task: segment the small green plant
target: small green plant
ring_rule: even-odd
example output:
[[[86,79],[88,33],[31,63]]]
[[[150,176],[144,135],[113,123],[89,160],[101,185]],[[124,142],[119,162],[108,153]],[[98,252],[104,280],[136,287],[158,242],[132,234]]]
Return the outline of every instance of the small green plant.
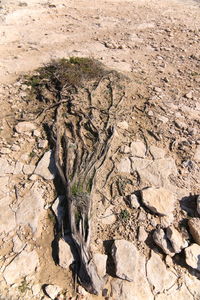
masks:
[[[26,280],[26,277],[24,277],[22,281],[20,286],[18,288],[21,293],[25,293],[28,289],[30,289],[28,286],[28,284]]]
[[[129,214],[128,210],[124,209],[122,210],[121,211],[119,215],[119,219],[123,221],[125,221],[129,219],[130,217],[130,212]]]
[[[83,194],[83,186],[82,185],[78,183],[74,183],[71,188],[71,193],[73,196],[77,196]]]
[[[33,150],[32,153],[31,151],[29,155],[30,157],[31,158],[32,158],[36,156],[36,154]]]

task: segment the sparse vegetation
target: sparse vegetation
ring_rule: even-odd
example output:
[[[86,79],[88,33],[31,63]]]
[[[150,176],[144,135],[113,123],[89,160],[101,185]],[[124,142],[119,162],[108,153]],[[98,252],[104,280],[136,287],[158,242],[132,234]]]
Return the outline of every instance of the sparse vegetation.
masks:
[[[123,209],[123,211],[122,209],[119,215],[119,219],[122,221],[125,221],[129,219],[130,218],[130,214],[127,209]]]
[[[36,155],[35,151],[31,151],[29,155],[31,159],[32,158],[36,156]]]
[[[30,289],[26,280],[26,277],[24,277],[21,283],[18,288],[21,293],[25,293],[28,289]]]
[[[50,89],[54,88],[59,91],[64,87],[77,87],[82,85],[85,80],[97,80],[101,78],[106,72],[102,64],[99,62],[91,58],[76,57],[72,57],[68,59],[63,58],[59,60],[55,60],[43,67],[37,70],[37,74],[30,77],[26,78],[25,83],[33,88],[36,92],[41,91],[42,87],[50,88]]]
[[[83,186],[78,183],[74,183],[71,188],[72,197],[73,196],[77,196],[83,194]]]

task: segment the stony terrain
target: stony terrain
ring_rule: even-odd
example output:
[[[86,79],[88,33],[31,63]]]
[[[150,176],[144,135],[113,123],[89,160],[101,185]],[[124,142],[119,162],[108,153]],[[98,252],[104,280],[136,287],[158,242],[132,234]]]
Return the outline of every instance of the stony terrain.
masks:
[[[0,55],[0,101],[2,109],[0,124],[0,203],[1,207],[0,218],[1,233],[0,238],[0,299],[125,299],[132,300],[153,299],[157,300],[172,299],[200,299],[200,263],[200,187],[200,134],[199,129],[200,117],[200,22],[199,3],[191,1],[123,1],[84,1],[57,1],[27,0],[25,1],[0,1]],[[91,251],[100,276],[106,276],[105,288],[99,296],[90,295],[80,285],[75,293],[72,271],[73,259],[69,245],[61,238],[58,243],[59,264],[55,258],[55,228],[60,219],[59,204],[65,192],[56,190],[57,173],[54,161],[54,149],[45,130],[46,112],[36,119],[35,114],[37,106],[30,96],[31,87],[27,85],[24,76],[50,60],[70,56],[93,57],[104,63],[109,68],[115,69],[129,78],[124,89],[124,109],[116,123],[114,140],[106,162],[99,172],[95,195],[92,222]],[[102,86],[97,97],[105,92]]]

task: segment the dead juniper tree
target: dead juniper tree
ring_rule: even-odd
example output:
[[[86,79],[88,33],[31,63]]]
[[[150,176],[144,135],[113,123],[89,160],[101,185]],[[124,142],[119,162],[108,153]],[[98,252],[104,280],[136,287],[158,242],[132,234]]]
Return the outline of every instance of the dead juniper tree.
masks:
[[[90,239],[92,224],[93,194],[95,189],[95,184],[98,180],[98,171],[106,161],[110,147],[115,131],[115,123],[119,116],[120,108],[124,105],[125,93],[123,87],[124,82],[126,79],[116,72],[105,69],[99,62],[86,58],[71,58],[68,60],[63,59],[53,62],[39,70],[29,81],[37,97],[41,103],[45,103],[44,109],[38,115],[45,112],[49,109],[55,108],[55,119],[51,120],[51,124],[53,139],[55,143],[55,160],[58,172],[65,190],[66,195],[65,204],[65,211],[61,226],[63,237],[70,234],[77,256],[77,267],[76,271],[79,282],[90,292],[96,294],[100,292],[104,283],[104,278],[100,278],[93,262],[90,247]]]

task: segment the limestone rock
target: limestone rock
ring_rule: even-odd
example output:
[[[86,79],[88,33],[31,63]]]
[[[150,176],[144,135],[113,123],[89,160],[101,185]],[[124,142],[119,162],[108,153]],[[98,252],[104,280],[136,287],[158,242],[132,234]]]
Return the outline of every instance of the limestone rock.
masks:
[[[194,159],[195,160],[198,162],[200,162],[200,145],[198,145],[195,152]]]
[[[99,253],[97,253],[93,255],[93,261],[96,266],[98,275],[102,278],[106,275],[106,267],[107,259],[107,255],[106,255]]]
[[[161,215],[167,215],[173,212],[175,204],[175,199],[174,194],[170,191],[162,187],[158,188],[151,187],[143,190],[142,191],[142,200],[146,207],[148,207],[152,212],[157,213]]]
[[[118,122],[117,125],[118,127],[122,129],[127,130],[129,127],[128,123],[125,121],[120,121],[122,122]]]
[[[59,252],[59,265],[63,268],[69,268],[69,267],[73,261],[73,257],[70,247],[68,243],[62,239],[60,239],[58,244]]]
[[[53,285],[48,285],[45,287],[45,291],[47,294],[51,299],[55,299],[61,291],[62,290],[59,286]]]
[[[134,194],[132,194],[128,196],[128,198],[131,208],[133,208],[138,209],[140,206],[140,204],[136,195]]]
[[[14,244],[13,248],[13,252],[17,253],[21,252],[24,247],[24,243],[19,239],[18,235],[15,235],[13,238],[13,244]]]
[[[39,219],[40,215],[43,210],[44,202],[43,195],[44,191],[39,187],[37,181],[32,187],[24,196],[20,203],[16,212],[16,221],[17,225],[25,225],[29,224],[34,232],[36,232]]]
[[[152,295],[151,290],[148,281],[146,277],[146,261],[145,256],[140,253],[137,260],[135,262],[136,266],[135,270],[134,279],[132,282],[125,281],[120,279],[113,279],[111,282],[111,289],[112,289],[111,293],[112,299],[134,300],[153,300],[154,298],[153,293]]]
[[[40,160],[34,172],[35,174],[40,176],[47,180],[51,180],[55,178],[56,170],[55,162],[54,159],[53,155],[53,151],[49,150],[51,151],[46,152]]]
[[[20,122],[15,126],[15,130],[19,133],[30,132],[36,129],[36,125],[30,122]]]
[[[37,252],[34,250],[30,252],[23,251],[17,256],[14,259],[6,268],[3,274],[4,277],[8,285],[9,284],[10,285],[16,282],[17,280],[29,275],[33,273],[37,267],[39,263]]]
[[[34,284],[31,288],[34,296],[36,296],[40,293],[41,289],[41,284]]]
[[[7,174],[12,174],[14,170],[14,165],[8,163],[7,159],[4,158],[0,158],[0,176],[5,176]]]
[[[115,222],[117,218],[115,214],[113,212],[114,206],[112,205],[110,205],[105,211],[103,215],[101,216],[101,220],[102,224],[106,225],[110,225],[114,223],[115,223]]]
[[[151,257],[147,263],[147,277],[149,282],[152,286],[155,294],[159,293],[166,289],[168,289],[176,282],[177,278],[172,272],[167,269],[165,264],[160,257],[160,256],[153,251],[151,251]]]
[[[157,186],[165,186],[169,185],[169,183],[168,178],[170,174],[176,174],[177,170],[174,159],[170,158],[162,159],[157,159],[153,161],[148,159],[144,159],[135,157],[131,157],[130,159],[132,163],[132,171],[137,171],[143,184]]]
[[[161,229],[156,229],[153,234],[153,238],[155,243],[162,249],[165,254],[172,256],[175,254],[172,247],[171,246],[163,229],[159,228]]]
[[[139,158],[135,157],[130,157],[132,169],[133,171],[137,171],[139,172],[144,169],[145,169],[150,165],[152,164],[152,160]]]
[[[52,209],[54,213],[56,216],[58,223],[59,228],[61,229],[62,227],[62,221],[64,214],[64,210],[63,201],[65,198],[65,196],[63,195],[59,195],[54,202],[52,206]]]
[[[131,152],[132,156],[137,157],[144,158],[146,154],[146,148],[145,144],[141,141],[134,141],[136,142],[132,142],[130,148],[131,148]]]
[[[197,243],[199,246],[200,244],[200,219],[198,218],[193,218],[189,220],[188,223],[190,232],[196,244]]]
[[[41,138],[38,142],[38,148],[43,149],[47,147],[48,145],[48,141],[46,140],[41,140]]]
[[[168,227],[172,225],[174,221],[174,217],[173,213],[171,213],[166,216],[162,216],[161,220],[160,221],[160,225],[164,228]]]
[[[186,261],[187,264],[193,268],[199,271],[200,271],[200,246],[196,244],[192,244],[192,245],[185,249]]]
[[[1,198],[7,196],[9,192],[9,186],[8,188],[9,182],[9,177],[7,176],[3,177],[0,177],[0,196]]]
[[[188,273],[186,273],[185,276],[185,283],[188,289],[193,296],[194,298],[192,299],[200,299],[200,288],[198,276],[197,278]]]
[[[137,258],[138,256],[138,252],[136,248],[132,243],[125,240],[115,240],[112,247],[112,254],[115,264],[116,272],[116,276],[117,276],[122,279],[128,280],[129,281],[133,281],[135,273],[136,263]]]
[[[138,241],[143,242],[147,239],[148,235],[148,234],[143,226],[140,226],[138,232]]]
[[[131,171],[131,165],[130,161],[128,157],[124,158],[122,158],[120,162],[121,163],[119,163],[117,168],[119,172],[124,173],[130,173]]]
[[[31,175],[34,171],[35,167],[35,165],[24,165],[23,168],[23,173],[27,175]]]
[[[151,146],[150,148],[150,152],[154,159],[160,159],[164,158],[165,154],[166,153],[164,149],[156,147],[157,146]]]
[[[182,250],[183,249],[187,247],[188,245],[187,241],[185,240],[184,239],[180,232],[173,226],[169,226],[166,231],[167,237],[171,243],[172,246],[175,253],[180,253]]]
[[[15,167],[13,173],[15,175],[22,174],[22,170],[24,166],[24,164],[22,162],[18,161],[17,161],[15,165]]]
[[[130,153],[130,147],[126,145],[124,145],[120,147],[120,152],[126,154]]]
[[[179,289],[177,286],[177,289],[170,293],[170,291],[169,289],[169,293],[163,293],[156,295],[155,300],[175,300],[173,299],[183,300],[187,299],[188,300],[194,300],[194,298],[190,292],[189,292],[187,288],[183,283]]]
[[[15,214],[12,210],[9,205],[11,204],[11,200],[9,196],[9,195],[4,196],[6,197],[1,197],[0,200],[0,232],[4,232],[6,233],[12,230],[16,227]]]

